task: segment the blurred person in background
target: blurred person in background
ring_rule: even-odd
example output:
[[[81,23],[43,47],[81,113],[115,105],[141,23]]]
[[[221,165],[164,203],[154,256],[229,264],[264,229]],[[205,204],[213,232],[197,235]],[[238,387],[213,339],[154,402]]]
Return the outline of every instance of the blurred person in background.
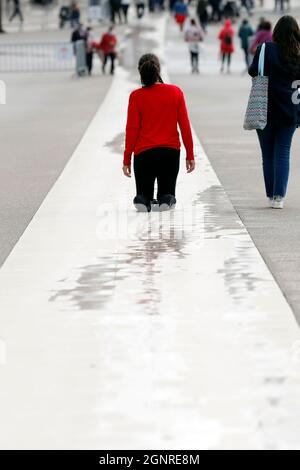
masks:
[[[254,34],[254,32],[247,19],[244,19],[240,27],[239,32],[238,34],[241,42],[241,47],[244,52],[245,58],[246,68],[247,72],[250,64],[249,53],[250,43],[250,39]]]
[[[131,0],[121,0],[121,7],[123,14],[125,23],[127,24],[128,22],[128,12],[131,2]]]
[[[226,19],[232,19],[232,21],[239,15],[239,11],[238,6],[236,1],[232,0],[227,0],[225,3],[222,14]]]
[[[180,31],[183,31],[184,24],[188,15],[188,7],[186,3],[182,0],[176,0],[175,5],[174,3],[173,9],[175,17],[175,19],[178,25],[179,25]]]
[[[255,35],[255,37],[251,45],[250,52],[254,55],[258,46],[266,42],[271,42],[272,40],[272,26],[271,22],[267,21],[263,21],[260,25]]]
[[[249,16],[252,16],[252,10],[254,6],[253,2],[250,0],[241,0],[241,7],[245,8]]]
[[[222,12],[221,8],[222,0],[209,0],[209,3],[212,9],[211,17],[211,21],[215,21],[220,22],[222,19]]]
[[[80,9],[78,4],[75,0],[71,2],[70,9],[70,21],[71,27],[72,29],[80,24]]]
[[[83,25],[79,23],[80,24],[77,24],[71,35],[71,41],[74,45],[76,42],[77,41],[82,40],[86,41],[86,32],[84,29]]]
[[[117,15],[119,22],[120,25],[122,23],[121,10],[121,0],[109,0],[110,10],[111,21],[114,25],[115,24],[116,18]]]
[[[190,22],[185,31],[185,35],[184,36],[185,40],[188,44],[190,54],[192,73],[199,73],[199,43],[204,40],[204,32],[200,25],[197,24],[195,19],[191,18]]]
[[[136,10],[137,18],[140,19],[144,16],[145,10],[145,0],[135,0]]]
[[[283,13],[285,10],[285,3],[287,3],[286,0],[275,0],[274,3],[274,10],[275,12],[280,11],[278,12]],[[288,4],[287,7],[288,9]]]
[[[165,0],[155,0],[156,5],[158,10],[160,11],[164,11],[165,9]]]
[[[79,77],[85,75],[88,68],[87,63],[87,32],[84,28],[82,24],[78,24],[73,31],[71,35],[71,41],[73,45],[73,49],[76,62],[76,72]]]
[[[227,73],[230,73],[231,62],[231,58],[234,51],[234,37],[235,33],[230,19],[227,19],[224,24],[224,25],[219,34],[218,37],[220,41],[221,61],[222,61],[220,73],[224,72],[225,63],[227,63]]]
[[[262,29],[263,29],[264,25],[266,21],[267,20],[263,17],[260,17],[258,23],[256,31],[257,32]]]
[[[89,76],[90,75],[92,74],[93,64],[94,44],[94,39],[92,29],[93,28],[89,26],[86,30],[85,41],[86,39],[86,60],[88,72]]]
[[[115,60],[117,55],[116,51],[117,43],[117,38],[114,32],[114,26],[110,26],[107,32],[103,34],[99,45],[99,49],[102,51],[103,57],[102,72],[105,73],[105,69],[108,61],[109,59],[111,61],[111,65],[110,72],[112,76],[114,74],[115,64]]]
[[[292,16],[283,16],[274,27],[273,42],[266,42],[264,74],[269,77],[268,94],[268,109],[267,126],[262,130],[257,130],[258,137],[262,154],[263,169],[266,193],[270,207],[282,210],[287,189],[290,165],[290,153],[293,136],[296,129],[300,124],[300,107],[299,90],[294,82],[300,81],[300,30],[297,22]],[[248,70],[252,78],[258,75],[258,67],[261,45],[257,49],[252,65]]]
[[[66,6],[62,6],[60,9],[59,14],[59,27],[62,29],[67,22],[70,21],[70,7]]]
[[[206,31],[209,19],[208,11],[207,6],[208,8],[208,1],[206,0],[198,0],[196,10],[197,15],[200,23],[204,31]]]
[[[150,13],[153,13],[155,11],[156,1],[154,0],[148,0],[148,9]]]
[[[9,19],[10,23],[16,16],[19,16],[20,22],[22,24],[24,20],[23,14],[22,13],[20,4],[20,0],[15,0],[13,1],[14,7],[14,9],[12,14]]]

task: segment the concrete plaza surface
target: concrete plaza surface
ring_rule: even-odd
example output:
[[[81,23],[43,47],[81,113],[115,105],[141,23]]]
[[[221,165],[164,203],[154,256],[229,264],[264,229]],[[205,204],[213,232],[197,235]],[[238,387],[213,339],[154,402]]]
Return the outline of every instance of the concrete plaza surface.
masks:
[[[121,175],[122,152],[128,93],[138,85],[136,72],[132,67],[140,53],[150,50],[164,59],[171,73],[176,67],[178,56],[170,57],[170,44],[165,47],[166,15],[157,15],[135,27],[127,37],[128,56],[117,73],[101,105],[63,170],[0,270],[0,448],[197,449],[299,449],[300,415],[299,411],[300,381],[299,360],[300,332],[292,311],[237,214],[215,173],[195,132],[197,170],[189,176],[184,172],[184,152],[178,184],[178,204],[175,211],[164,213],[138,214],[131,205],[135,184]],[[76,130],[79,139],[84,125]],[[177,42],[168,31],[168,40]],[[164,65],[163,75],[167,79],[167,70]],[[206,139],[201,130],[199,138]]]
[[[1,171],[0,194],[0,211],[1,215],[0,238],[0,263],[1,265],[26,227],[69,159],[101,102],[109,86],[110,77],[104,77],[96,76],[89,79],[78,80],[67,73],[61,73],[21,74],[6,74],[1,77],[6,81],[7,93],[7,104],[0,107],[0,139],[1,143],[0,164]]]
[[[174,23],[169,23],[167,52],[170,57],[169,69],[173,81],[185,89],[192,121],[213,166],[238,214],[245,225],[295,313],[298,323],[300,319],[300,244],[299,182],[300,166],[300,134],[297,130],[293,144],[291,173],[288,194],[284,211],[268,210],[265,197],[260,150],[255,132],[245,132],[242,127],[249,92],[250,82],[248,75],[242,75],[244,64],[238,41],[236,40],[236,53],[233,59],[233,73],[229,75],[220,75],[216,39],[218,29],[211,28],[203,46],[200,77],[190,76],[186,46],[180,37]],[[269,13],[268,16],[274,24],[279,16]],[[296,8],[292,11],[299,20],[300,9]],[[258,14],[251,21],[256,24]],[[174,51],[178,59],[174,62]]]
[[[111,75],[102,76],[99,58],[95,57],[93,76],[79,79],[75,76],[75,71],[1,73],[0,78],[5,82],[7,93],[7,102],[5,106],[0,106],[0,139],[1,143],[0,162],[0,211],[1,215],[0,238],[0,265],[2,264],[25,229],[71,156],[103,99],[111,84]],[[70,41],[71,29],[40,31],[37,27],[38,23],[34,16],[25,30],[1,35],[1,45],[62,43]],[[107,23],[94,27],[94,36],[96,40],[107,28]],[[119,43],[122,44],[128,28],[124,25],[117,29]]]

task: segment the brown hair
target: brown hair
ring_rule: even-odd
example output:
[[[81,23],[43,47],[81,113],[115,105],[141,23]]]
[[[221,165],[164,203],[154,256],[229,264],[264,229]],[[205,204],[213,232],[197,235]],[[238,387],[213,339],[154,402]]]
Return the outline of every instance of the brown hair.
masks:
[[[287,71],[297,78],[300,78],[300,30],[297,22],[295,18],[289,15],[285,15],[279,19],[274,29],[273,36],[273,40],[277,45],[279,50],[280,58],[282,63],[285,67]]]
[[[157,82],[163,83],[162,79],[160,75],[160,64],[159,60],[157,56],[153,54],[144,54],[140,59],[138,65],[138,69],[141,77],[141,81],[144,86],[149,87],[153,85]]]

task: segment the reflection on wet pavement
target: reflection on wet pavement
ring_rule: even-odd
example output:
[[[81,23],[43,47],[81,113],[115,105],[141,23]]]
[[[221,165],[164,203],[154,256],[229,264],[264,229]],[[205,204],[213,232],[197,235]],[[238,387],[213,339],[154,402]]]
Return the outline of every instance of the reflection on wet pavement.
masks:
[[[123,278],[119,274],[121,267],[116,267],[112,261],[112,256],[104,256],[101,258],[97,259],[97,263],[87,265],[77,270],[80,272],[78,279],[75,280],[76,286],[73,288],[63,288],[59,290],[50,297],[50,301],[55,301],[61,298],[63,298],[70,302],[70,307],[75,309],[86,310],[99,310],[104,307],[111,297],[113,293],[114,285],[115,280],[119,281]],[[65,279],[59,283],[63,284],[69,280]]]
[[[124,142],[125,136],[124,132],[119,134],[113,139],[114,140],[105,143],[104,145],[110,148],[113,153],[123,154],[124,148]]]
[[[155,213],[147,215],[144,228],[137,235],[137,242],[128,244],[125,250],[97,258],[94,263],[75,269],[80,275],[72,282],[76,285],[71,288],[60,288],[49,298],[52,302],[64,299],[65,307],[69,303],[69,308],[84,310],[96,310],[101,311],[112,299],[116,285],[120,285],[124,279],[137,278],[142,279],[142,289],[136,291],[136,298],[132,299],[135,304],[141,307],[141,314],[159,314],[160,286],[155,284],[155,277],[162,273],[158,263],[160,257],[168,256],[179,260],[178,268],[182,267],[180,262],[185,256],[184,250],[186,243],[184,233],[180,227],[176,227],[176,218],[173,211],[168,214]],[[65,278],[58,284],[63,285],[68,284],[69,279]],[[137,214],[136,217],[142,217],[146,214]]]
[[[232,224],[232,218],[227,216],[226,211],[231,212],[231,208],[228,208],[228,201],[221,186],[213,186],[198,194],[194,202],[203,205],[204,209],[205,238],[210,239],[233,238],[235,247],[234,256],[225,259],[223,267],[216,272],[224,277],[225,286],[229,294],[236,302],[241,303],[248,293],[259,287],[260,278],[253,272],[251,272],[251,254],[252,243],[249,239],[245,239],[245,230],[241,230],[241,223],[237,217],[234,224]]]

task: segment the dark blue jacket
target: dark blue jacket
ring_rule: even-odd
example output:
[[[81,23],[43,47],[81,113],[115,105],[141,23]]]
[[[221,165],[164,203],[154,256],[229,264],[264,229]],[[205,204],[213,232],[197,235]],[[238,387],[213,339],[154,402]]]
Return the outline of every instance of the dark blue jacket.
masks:
[[[273,42],[267,42],[265,52],[265,64],[264,75],[269,77],[268,111],[268,123],[278,123],[284,125],[300,125],[300,104],[294,104],[292,99],[297,93],[296,89],[292,87],[294,80],[300,80],[300,76],[291,76],[291,73],[287,71],[283,64],[281,63],[277,45]],[[249,74],[253,77],[258,76],[258,63],[261,46],[259,46],[254,57],[252,64],[249,69]]]

